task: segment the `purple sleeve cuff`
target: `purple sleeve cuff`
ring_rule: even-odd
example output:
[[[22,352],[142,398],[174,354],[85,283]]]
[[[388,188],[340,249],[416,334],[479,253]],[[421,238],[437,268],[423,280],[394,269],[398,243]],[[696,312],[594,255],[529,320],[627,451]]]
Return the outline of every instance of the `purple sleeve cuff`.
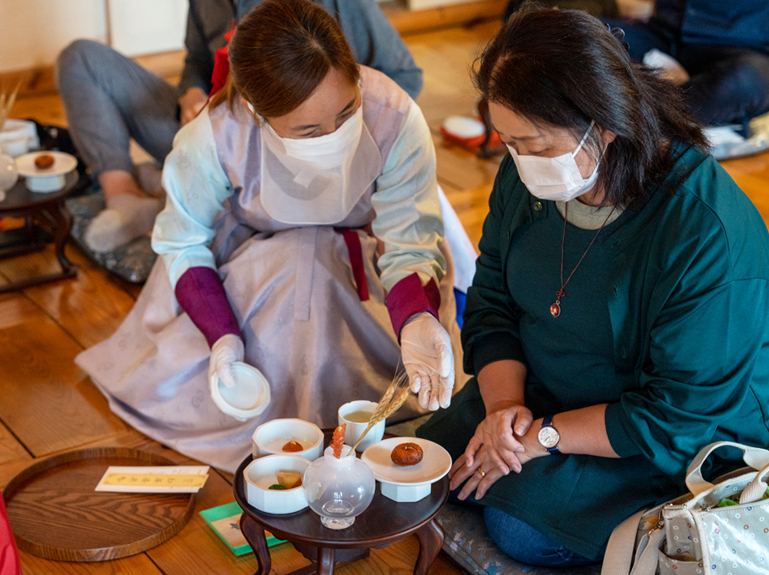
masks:
[[[423,287],[417,273],[413,273],[395,284],[387,295],[386,303],[395,332],[399,340],[402,327],[409,318],[418,313],[428,312],[439,320],[438,310],[440,306],[440,291],[433,278]]]
[[[205,337],[210,348],[221,337],[228,334],[233,334],[243,338],[238,323],[226,294],[221,280],[216,270],[202,266],[189,268],[179,279],[175,289],[176,300]]]

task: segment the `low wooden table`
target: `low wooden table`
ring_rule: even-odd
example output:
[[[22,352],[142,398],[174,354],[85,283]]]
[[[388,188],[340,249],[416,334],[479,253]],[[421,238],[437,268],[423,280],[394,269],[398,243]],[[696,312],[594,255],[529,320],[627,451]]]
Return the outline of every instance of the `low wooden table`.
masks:
[[[55,252],[62,271],[32,278],[0,287],[0,293],[17,290],[48,282],[75,276],[77,268],[64,256],[64,247],[71,232],[73,220],[64,203],[66,197],[75,187],[78,182],[78,173],[74,171],[67,175],[64,187],[60,191],[48,193],[33,192],[27,189],[22,178],[6,194],[6,198],[0,202],[0,219],[7,217],[24,217],[26,224],[24,228],[0,232],[0,258],[6,258],[42,250],[52,240],[55,245]]]
[[[319,516],[308,507],[296,513],[284,515],[275,515],[261,512],[247,503],[243,471],[253,458],[249,455],[241,464],[235,474],[234,483],[234,492],[236,500],[242,509],[241,526],[243,534],[255,552],[259,566],[256,575],[270,575],[271,560],[265,537],[265,529],[277,537],[290,541],[299,552],[317,564],[295,571],[291,575],[306,575],[315,571],[320,575],[333,575],[335,562],[346,562],[367,556],[370,548],[382,548],[401,540],[413,533],[417,536],[420,547],[413,575],[426,575],[443,544],[444,532],[435,517],[447,500],[449,492],[449,479],[445,477],[433,484],[431,494],[417,503],[397,503],[383,496],[377,481],[376,493],[370,506],[358,517],[350,528],[336,531],[322,526]]]

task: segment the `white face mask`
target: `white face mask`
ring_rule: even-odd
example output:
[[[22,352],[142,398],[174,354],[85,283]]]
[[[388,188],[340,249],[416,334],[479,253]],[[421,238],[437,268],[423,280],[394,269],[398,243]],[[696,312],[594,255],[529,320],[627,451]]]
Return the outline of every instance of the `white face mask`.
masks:
[[[591,175],[586,179],[582,177],[575,159],[577,154],[587,139],[595,123],[592,120],[590,126],[574,152],[551,158],[525,155],[521,156],[512,146],[506,145],[516,165],[521,179],[533,196],[545,200],[567,202],[586,193],[592,189],[597,181],[599,161]]]
[[[280,137],[266,120],[262,119],[260,128],[261,158],[260,172],[262,205],[270,216],[279,222],[302,225],[335,224],[344,220],[381,171],[381,152],[363,123],[362,105],[357,111],[332,133],[314,138],[294,139]]]

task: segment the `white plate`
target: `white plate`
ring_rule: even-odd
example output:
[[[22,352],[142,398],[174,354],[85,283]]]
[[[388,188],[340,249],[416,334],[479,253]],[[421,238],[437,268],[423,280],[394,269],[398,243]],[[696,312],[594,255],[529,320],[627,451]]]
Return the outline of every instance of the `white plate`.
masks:
[[[383,440],[371,446],[363,452],[361,458],[371,469],[377,480],[397,485],[417,485],[434,483],[446,475],[452,466],[452,459],[448,452],[438,444],[422,438],[397,437]],[[415,443],[423,449],[423,458],[421,462],[412,466],[398,466],[391,461],[391,453],[394,448],[403,443]]]
[[[67,174],[77,167],[77,159],[73,156],[66,153],[54,151],[41,151],[32,153],[25,154],[16,158],[16,162],[19,174],[28,177],[47,177]],[[46,154],[54,157],[54,163],[49,169],[39,169],[35,166],[34,162],[37,157]]]

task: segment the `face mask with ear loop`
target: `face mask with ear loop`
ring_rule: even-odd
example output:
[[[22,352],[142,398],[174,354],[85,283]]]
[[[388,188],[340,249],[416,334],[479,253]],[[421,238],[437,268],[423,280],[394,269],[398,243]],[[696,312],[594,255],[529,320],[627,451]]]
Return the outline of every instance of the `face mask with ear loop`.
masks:
[[[567,202],[588,192],[594,187],[598,177],[599,160],[589,178],[583,178],[576,162],[575,157],[586,141],[596,123],[592,121],[582,139],[574,152],[551,158],[526,155],[519,155],[513,147],[507,144],[508,148],[519,173],[521,180],[526,186],[532,195],[543,200]]]
[[[260,117],[260,191],[262,204],[266,212],[278,222],[296,225],[330,225],[342,222],[381,173],[382,163],[379,148],[363,122],[363,105],[336,130],[324,136],[299,139],[284,138],[277,134],[265,118]],[[248,103],[249,109],[254,112],[253,107]]]

